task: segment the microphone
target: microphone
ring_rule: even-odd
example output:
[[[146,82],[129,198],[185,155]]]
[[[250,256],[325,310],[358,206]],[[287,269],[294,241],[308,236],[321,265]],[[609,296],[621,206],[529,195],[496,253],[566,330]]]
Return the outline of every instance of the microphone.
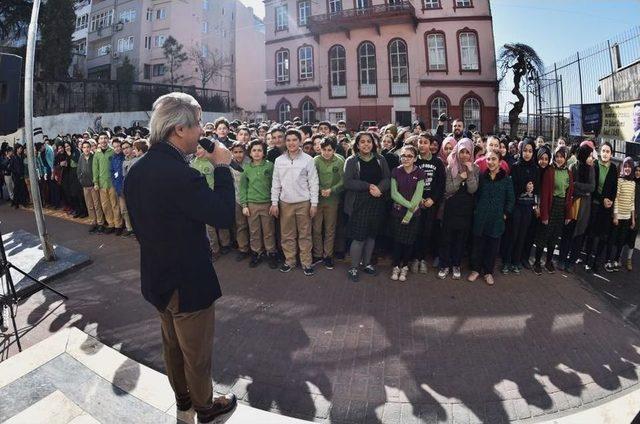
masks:
[[[213,152],[215,148],[215,143],[210,140],[211,139],[205,138],[201,138],[198,142],[201,147],[209,153]]]

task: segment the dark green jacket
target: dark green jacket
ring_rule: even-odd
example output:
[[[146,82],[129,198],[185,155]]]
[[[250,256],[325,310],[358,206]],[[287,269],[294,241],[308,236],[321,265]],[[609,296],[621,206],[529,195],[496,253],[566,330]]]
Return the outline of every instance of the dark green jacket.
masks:
[[[505,227],[504,215],[508,215],[512,212],[515,202],[515,198],[513,184],[511,178],[501,169],[494,180],[491,179],[488,170],[480,176],[479,188],[476,194],[476,203],[474,214],[473,235],[480,236],[484,235],[495,238],[499,238],[504,233]]]

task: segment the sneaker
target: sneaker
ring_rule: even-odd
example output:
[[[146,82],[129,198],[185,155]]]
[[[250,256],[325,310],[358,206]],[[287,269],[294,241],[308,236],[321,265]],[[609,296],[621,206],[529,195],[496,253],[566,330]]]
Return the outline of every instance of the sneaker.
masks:
[[[98,226],[96,225],[94,225],[90,227],[89,232],[89,233],[93,233],[92,234],[97,232],[98,230]]]
[[[605,271],[611,273],[615,271],[613,264],[611,261],[608,261],[604,266]]]
[[[366,266],[361,270],[365,273],[369,275],[375,276],[378,274],[376,268],[372,265],[371,264]]]
[[[554,274],[556,270],[552,260],[549,261],[546,261],[545,265],[544,266],[545,270],[550,274]]]
[[[280,266],[279,270],[280,272],[287,273],[291,271],[292,267],[285,263],[284,263]]]
[[[251,258],[249,265],[250,268],[254,268],[258,266],[262,261],[262,255],[256,253],[252,253]]]
[[[245,252],[239,251],[236,256],[235,260],[237,261],[235,262],[241,262],[245,259],[250,256],[250,254],[249,252]]]
[[[448,276],[449,272],[449,268],[448,267],[446,268],[440,268],[437,275],[439,279],[444,279]]]
[[[490,286],[493,286],[495,282],[493,277],[492,274],[486,274],[484,277],[485,283]]]
[[[115,232],[115,228],[111,227],[107,227],[107,228],[103,230],[104,234],[111,234]]]
[[[127,230],[123,233],[123,237],[130,237],[134,235],[134,234],[133,230]]]
[[[232,249],[228,246],[222,246],[220,252],[221,255],[225,255],[229,253],[231,250]]]
[[[312,276],[316,273],[315,272],[313,267],[304,267],[303,270],[304,275],[307,276]]]
[[[115,228],[114,234],[117,236],[121,236],[123,233],[123,229],[124,228],[120,227],[116,229]]]
[[[512,265],[510,268],[510,272],[516,275],[520,275],[521,271],[521,267],[518,265]]]
[[[392,271],[391,278],[391,280],[396,281],[399,279],[400,272],[400,268],[397,266],[395,266]]]
[[[104,233],[106,229],[103,225],[98,225],[96,232],[99,233]]]
[[[421,260],[419,264],[419,273],[422,274],[427,274],[428,270],[427,262],[425,260]]]
[[[278,267],[278,258],[276,253],[271,253],[269,254],[268,255],[268,262],[269,268],[273,269],[277,269]]]
[[[467,280],[470,282],[475,282],[479,276],[479,273],[475,271],[472,271],[470,275],[468,276]]]
[[[453,266],[452,277],[452,279],[455,280],[460,280],[461,278],[461,272],[460,267]]]
[[[404,266],[400,271],[400,275],[398,279],[399,281],[404,282],[407,280],[407,275],[409,271],[409,270],[408,266]]]
[[[357,268],[350,268],[348,271],[348,277],[350,281],[354,282],[358,282],[359,280],[359,272]]]
[[[322,257],[314,256],[312,260],[311,261],[311,266],[315,266],[322,263]]]
[[[632,271],[633,269],[632,262],[632,258],[631,260],[630,258],[626,260],[626,267],[627,271]]]
[[[417,274],[419,273],[420,261],[418,260],[413,260],[410,265],[410,269],[413,274]]]
[[[323,263],[325,268],[329,270],[335,269],[334,268],[334,262],[332,258],[330,257],[326,257],[328,258],[324,258]]]
[[[613,266],[615,272],[619,272],[621,267],[621,265],[619,261],[614,261]]]
[[[537,275],[542,275],[542,268],[540,263],[539,262],[535,262],[532,267],[532,271]]]
[[[510,266],[508,264],[504,264],[501,270],[501,273],[504,275],[508,275],[510,271]]]

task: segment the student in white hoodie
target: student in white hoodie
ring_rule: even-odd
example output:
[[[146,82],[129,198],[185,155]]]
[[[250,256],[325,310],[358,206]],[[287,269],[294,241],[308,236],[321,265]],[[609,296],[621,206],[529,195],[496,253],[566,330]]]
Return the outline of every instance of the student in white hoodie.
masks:
[[[314,274],[312,266],[312,249],[311,222],[317,211],[319,187],[319,181],[313,158],[301,150],[302,136],[298,130],[292,129],[286,131],[285,138],[286,151],[275,160],[271,192],[272,205],[269,212],[276,218],[280,217],[281,243],[286,262],[280,268],[280,272],[289,272],[296,264],[296,254],[299,254],[301,264],[305,275],[310,276]]]

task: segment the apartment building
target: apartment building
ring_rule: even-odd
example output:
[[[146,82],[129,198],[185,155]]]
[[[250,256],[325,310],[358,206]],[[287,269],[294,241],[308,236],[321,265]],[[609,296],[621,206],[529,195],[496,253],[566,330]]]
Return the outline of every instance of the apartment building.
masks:
[[[72,36],[73,48],[72,61],[68,72],[71,77],[78,77],[82,78],[86,77],[86,60],[87,48],[88,26],[89,18],[91,10],[91,0],[79,0],[74,3],[74,8],[76,16],[75,30]]]
[[[243,58],[242,66],[250,68],[251,72],[237,71],[237,46],[260,44],[262,51],[264,43],[264,28],[261,20],[255,17],[252,10],[236,0],[93,0],[88,25],[87,50],[87,76],[92,79],[114,79],[126,56],[136,69],[137,80],[142,82],[169,83],[169,69],[162,46],[170,35],[183,45],[183,50],[189,57],[176,72],[178,85],[203,87],[202,68],[195,56],[206,57],[208,66],[217,70],[212,77],[204,82],[204,88],[229,92],[231,107],[258,112],[266,102],[264,95],[264,56],[248,55]],[[246,85],[259,90],[258,99],[247,95]]]
[[[428,126],[434,128],[441,113],[463,118],[481,131],[493,131],[497,121],[497,84],[495,52],[490,0],[265,0],[266,65],[267,79],[267,112],[270,118],[282,121],[298,116],[307,122],[325,118],[334,121],[345,119],[351,128],[369,124],[395,122],[406,126],[417,117],[423,119]]]

